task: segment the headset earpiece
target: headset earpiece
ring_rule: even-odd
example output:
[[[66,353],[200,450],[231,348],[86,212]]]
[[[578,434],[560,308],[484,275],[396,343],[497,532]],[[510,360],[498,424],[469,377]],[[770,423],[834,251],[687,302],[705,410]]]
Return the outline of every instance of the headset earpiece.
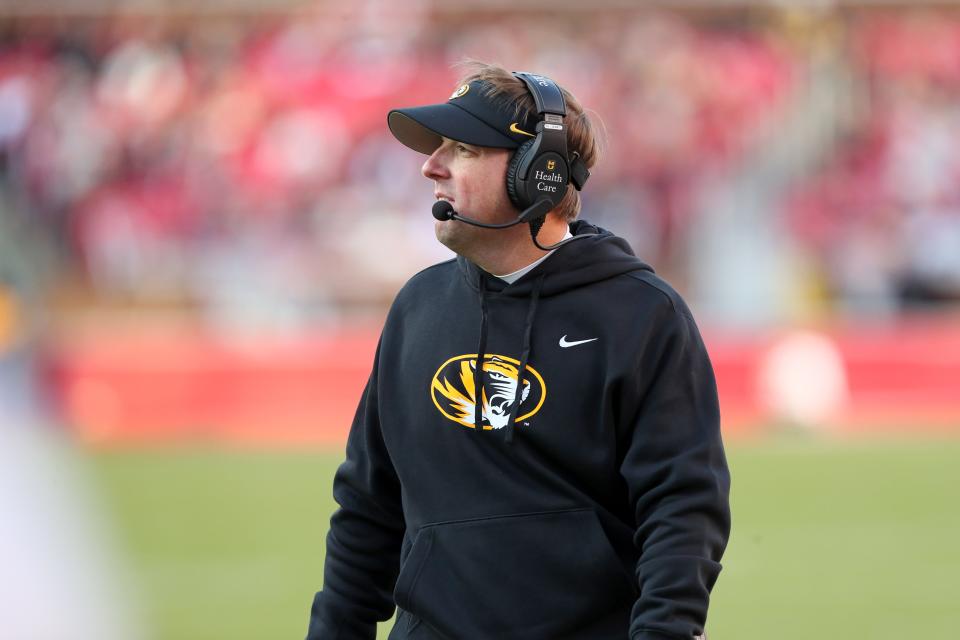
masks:
[[[534,100],[537,113],[541,120],[537,125],[535,138],[524,143],[517,149],[508,166],[506,176],[506,188],[511,202],[521,211],[542,200],[547,200],[553,208],[559,205],[566,193],[571,179],[570,161],[567,153],[565,117],[566,107],[562,92],[552,80],[543,76],[515,71],[514,76],[523,81]]]
[[[517,183],[517,174],[521,165],[529,154],[535,143],[535,139],[531,139],[520,146],[513,155],[507,168],[506,175],[506,186],[508,195],[511,202],[517,209],[521,211],[532,204],[527,202],[524,194],[520,193]]]

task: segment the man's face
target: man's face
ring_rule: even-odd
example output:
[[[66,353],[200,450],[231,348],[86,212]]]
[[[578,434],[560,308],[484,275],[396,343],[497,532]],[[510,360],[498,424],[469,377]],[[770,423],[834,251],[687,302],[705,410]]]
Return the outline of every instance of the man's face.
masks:
[[[421,170],[423,175],[434,182],[434,197],[449,200],[457,213],[488,223],[504,223],[515,219],[517,214],[506,193],[505,180],[506,169],[511,155],[511,150],[475,146],[443,138],[443,142],[424,163]],[[438,240],[456,253],[468,255],[477,244],[493,241],[498,231],[479,228],[454,220],[435,222],[435,232]]]

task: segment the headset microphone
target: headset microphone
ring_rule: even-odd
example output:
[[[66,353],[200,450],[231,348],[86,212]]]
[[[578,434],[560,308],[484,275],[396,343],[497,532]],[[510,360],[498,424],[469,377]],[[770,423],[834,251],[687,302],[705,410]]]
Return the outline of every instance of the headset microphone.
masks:
[[[454,208],[449,202],[442,200],[437,200],[432,207],[432,214],[435,219],[439,221],[444,221],[452,219]]]
[[[516,219],[510,222],[498,224],[486,223],[458,214],[450,203],[444,200],[439,200],[432,206],[432,216],[439,221],[456,220],[478,227],[492,229],[502,229],[529,222],[529,221],[546,215],[553,206],[549,200],[544,199],[535,203],[520,213]]]
[[[532,220],[546,215],[552,207],[551,201],[543,199],[525,210],[513,221],[507,223],[497,224],[484,223],[458,214],[450,203],[444,200],[437,200],[432,207],[432,216],[439,221],[457,220],[478,227],[492,229],[508,228],[520,224],[527,223]],[[540,244],[535,233],[531,233],[534,244],[543,251],[550,251],[577,240],[591,237],[596,234],[583,234],[566,239],[552,245],[544,246]]]

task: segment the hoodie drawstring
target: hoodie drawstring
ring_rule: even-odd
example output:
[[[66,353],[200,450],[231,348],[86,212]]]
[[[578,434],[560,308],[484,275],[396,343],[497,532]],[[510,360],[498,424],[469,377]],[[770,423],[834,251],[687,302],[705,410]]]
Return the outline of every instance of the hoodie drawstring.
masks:
[[[509,444],[513,442],[515,431],[515,423],[519,408],[523,398],[522,392],[524,388],[523,381],[531,349],[531,342],[533,323],[537,306],[545,275],[541,275],[537,280],[532,290],[524,330],[521,358],[518,373],[515,394],[511,407],[509,420],[506,426],[505,442]]]
[[[483,366],[486,355],[487,327],[486,282],[486,278],[481,275],[479,285],[479,296],[481,315],[480,337],[477,349],[477,358],[474,375],[475,408],[474,423],[477,433],[483,433],[483,403],[484,373]]]

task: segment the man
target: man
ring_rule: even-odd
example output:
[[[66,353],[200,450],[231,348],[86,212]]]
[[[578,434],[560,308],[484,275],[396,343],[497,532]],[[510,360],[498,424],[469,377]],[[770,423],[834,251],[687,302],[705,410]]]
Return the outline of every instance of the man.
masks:
[[[392,111],[387,122],[398,141],[429,156],[421,171],[434,185],[437,238],[459,256],[416,274],[399,293],[386,320],[370,378],[349,436],[347,455],[333,482],[339,509],[330,520],[323,590],[315,597],[308,639],[373,640],[377,623],[399,610],[390,639],[508,639],[661,640],[702,638],[709,599],[729,532],[729,478],[719,431],[719,416],[713,371],[693,320],[683,301],[616,236],[578,220],[579,193],[598,154],[594,132],[578,101],[545,78],[475,63],[447,103]]]

